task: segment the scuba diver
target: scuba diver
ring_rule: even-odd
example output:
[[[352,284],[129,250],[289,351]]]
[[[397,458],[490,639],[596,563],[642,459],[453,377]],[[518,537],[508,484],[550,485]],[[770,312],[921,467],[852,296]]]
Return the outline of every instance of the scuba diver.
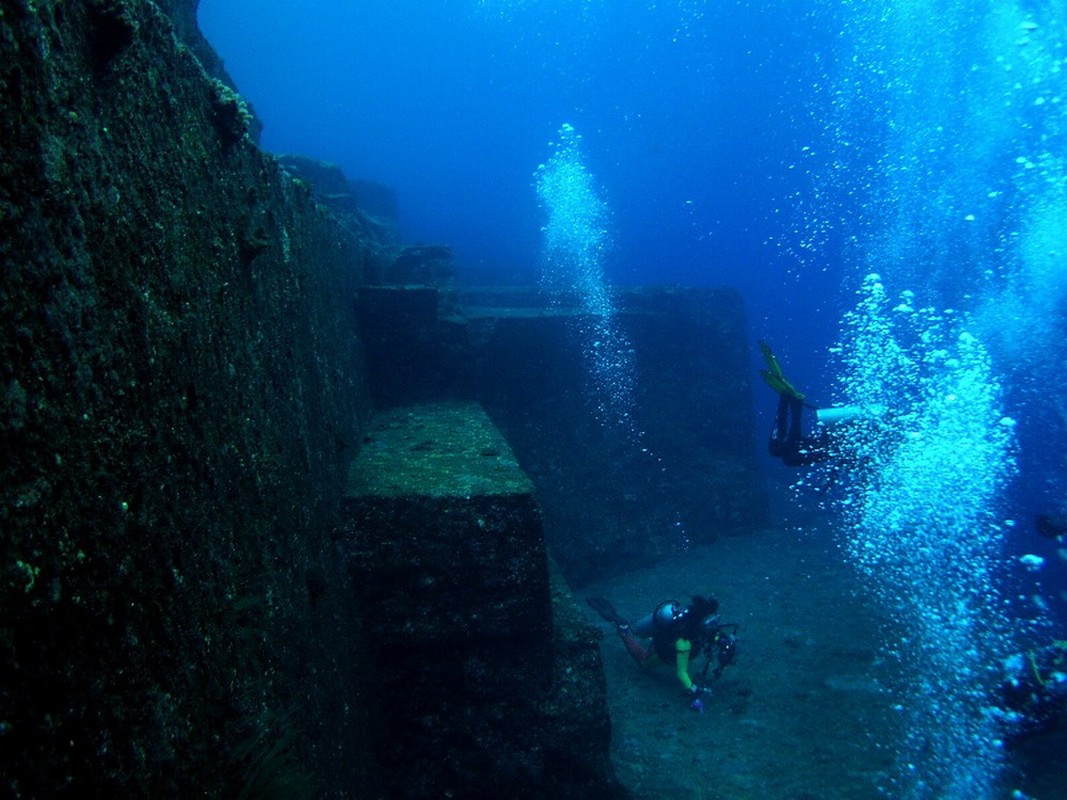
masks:
[[[997,704],[992,712],[1005,724],[1005,736],[1009,741],[1016,742],[1053,729],[1067,716],[1067,640],[1056,640],[1044,647],[1011,656],[1004,660],[1005,676],[997,691]]]
[[[759,346],[767,367],[760,370],[760,374],[770,387],[778,393],[779,399],[774,426],[769,437],[768,452],[774,457],[779,458],[788,466],[806,466],[823,461],[829,456],[829,441],[824,428],[815,436],[804,436],[802,430],[802,417],[805,404],[805,395],[797,390],[785,377],[779,364],[768,343],[761,340]]]
[[[805,395],[797,390],[785,377],[776,357],[766,341],[761,340],[758,344],[767,368],[761,369],[760,374],[768,385],[778,393],[779,399],[774,426],[769,437],[768,452],[788,466],[810,466],[827,460],[834,454],[829,428],[839,423],[881,417],[886,409],[881,406],[846,406],[826,408],[817,408],[805,402]],[[804,407],[814,409],[818,426],[815,434],[804,436],[802,421]]]
[[[608,600],[597,597],[587,598],[587,602],[604,619],[614,625],[627,651],[639,665],[647,665],[655,655],[663,662],[674,666],[677,678],[686,692],[690,709],[703,712],[702,696],[711,692],[707,685],[709,670],[713,661],[716,665],[711,677],[715,680],[735,658],[739,624],[721,622],[718,613],[718,601],[713,597],[694,596],[686,607],[675,601],[662,602],[654,611],[631,624],[617,612]],[[703,651],[706,660],[695,682],[690,675],[690,668]],[[652,639],[648,645],[642,644],[641,639]]]

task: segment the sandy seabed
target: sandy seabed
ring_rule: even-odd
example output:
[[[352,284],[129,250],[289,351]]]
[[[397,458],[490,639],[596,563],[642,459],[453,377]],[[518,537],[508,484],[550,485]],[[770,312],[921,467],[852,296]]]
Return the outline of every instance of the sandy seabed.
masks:
[[[660,565],[581,589],[579,596],[606,596],[625,617],[637,618],[668,598],[685,601],[696,592],[716,595],[723,621],[742,625],[738,659],[714,684],[703,713],[689,711],[683,691],[667,665],[641,668],[632,661],[611,628],[587,608],[590,618],[606,631],[602,645],[613,728],[612,757],[619,777],[639,800],[745,800],[862,800],[894,796],[891,785],[903,721],[893,709],[895,661],[883,656],[883,642],[894,633],[839,548],[830,523],[811,519],[744,536],[723,538],[709,547],[696,548]],[[1067,731],[1062,730],[1032,739],[1009,753],[1003,797],[1017,789],[1038,800],[1067,798]]]

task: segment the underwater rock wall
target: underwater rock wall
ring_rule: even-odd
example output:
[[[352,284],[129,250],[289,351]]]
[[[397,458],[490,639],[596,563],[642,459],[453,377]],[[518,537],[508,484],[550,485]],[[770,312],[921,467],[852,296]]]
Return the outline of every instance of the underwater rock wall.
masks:
[[[351,298],[372,249],[341,230],[251,139],[248,108],[226,85],[209,77],[154,3],[135,0],[5,0],[0,7],[0,365],[0,609],[0,759],[4,795],[42,798],[66,789],[81,796],[307,796],[327,786],[374,795],[360,640],[344,573],[331,557],[330,529],[337,517],[346,466],[369,411]]]
[[[294,178],[255,146],[255,120],[241,99],[194,55],[207,46],[192,28],[196,2],[4,0],[0,7],[0,342],[0,752],[0,791],[11,797],[83,796],[334,797],[427,796],[448,772],[431,763],[411,777],[390,771],[391,733],[381,716],[416,697],[401,677],[427,675],[427,665],[479,664],[480,657],[422,659],[432,637],[406,639],[411,657],[398,672],[387,630],[376,629],[372,597],[383,576],[354,570],[340,557],[345,470],[363,441],[381,365],[364,358],[355,291],[390,270],[391,231],[354,207],[339,218],[318,204],[307,181]],[[490,770],[502,797],[621,795],[607,758],[609,728],[596,639],[559,579],[550,580],[536,501],[526,494],[520,552],[533,576],[523,595],[542,612],[537,642],[517,617],[512,638],[528,649],[507,651],[488,693],[416,696],[463,710],[451,728],[404,730],[405,741],[431,760],[454,754],[474,771],[456,778],[473,786]],[[494,550],[481,559],[459,559],[451,569],[460,586],[496,573]],[[467,537],[470,525],[437,530],[430,521],[421,534]],[[445,597],[420,584],[427,608],[446,608]],[[381,536],[406,541],[407,528],[387,525]],[[381,324],[397,329],[407,319],[396,309]],[[429,385],[445,379],[438,371],[413,375]],[[387,506],[364,509],[373,519],[390,513]],[[452,737],[460,729],[477,734],[473,742]],[[443,553],[463,544],[444,538]]]
[[[626,426],[598,415],[601,393],[590,379],[580,334],[590,315],[570,306],[546,308],[545,299],[536,289],[467,289],[452,300],[433,286],[362,287],[359,292],[360,324],[374,381],[370,389],[379,407],[461,398],[478,400],[503,432],[522,466],[536,486],[549,551],[573,587],[648,565],[724,535],[750,532],[767,522],[768,498],[756,457],[754,404],[743,300],[733,289],[663,288],[617,290],[615,324],[633,347],[633,403]]]
[[[536,487],[544,510],[546,537],[550,551],[573,586],[647,566],[723,535],[752,532],[767,521],[767,496],[756,456],[754,405],[743,299],[730,289],[654,288],[615,291],[615,324],[633,348],[633,400],[628,429],[597,418],[599,390],[592,386],[575,329],[584,323],[572,313],[543,314],[533,309],[472,309],[472,326],[477,332],[478,396],[506,436]],[[480,298],[491,305],[503,296]]]
[[[607,755],[610,733],[598,632],[584,620],[563,580],[548,564],[538,502],[532,485],[502,435],[476,402],[409,405],[376,414],[351,469],[339,552],[347,564],[371,635],[379,669],[380,729],[377,746],[388,797],[627,798],[614,776]]]
[[[725,527],[751,525],[760,487],[751,474],[751,411],[739,302],[721,294],[655,292],[629,295],[622,321],[646,358],[637,410],[645,443],[601,432],[588,403],[569,315],[500,307],[481,315],[457,307],[447,248],[409,248],[388,262],[392,234],[357,208],[340,220],[315,202],[311,187],[255,147],[255,118],[237,94],[196,56],[207,44],[191,36],[195,0],[158,4],[141,0],[5,0],[0,6],[0,554],[0,780],[5,795],[327,797],[423,796],[441,782],[467,790],[488,774],[500,796],[622,796],[607,759],[609,729],[596,637],[547,563],[540,525],[573,581],[647,562]],[[443,643],[417,633],[390,651],[390,630],[375,628],[376,565],[363,572],[336,555],[347,534],[341,508],[346,469],[363,441],[373,406],[457,397],[481,400],[510,439],[540,495],[523,490],[510,535],[518,551],[449,561],[448,576],[464,588],[522,561],[529,568],[522,595],[541,616],[518,615],[490,634],[453,626]],[[448,554],[495,539],[469,535],[483,517],[466,500],[454,507],[455,525],[436,528],[433,513],[416,533]],[[404,725],[405,742],[435,762],[407,776],[382,716],[392,708],[420,721],[428,708],[447,722],[424,731]],[[428,665],[462,671],[492,667],[478,691],[414,693],[401,678],[437,675]],[[359,511],[383,522],[381,541],[410,542],[408,527],[392,524],[389,505]],[[448,595],[416,582],[426,609],[447,609]],[[383,277],[433,281],[421,289],[370,288]]]

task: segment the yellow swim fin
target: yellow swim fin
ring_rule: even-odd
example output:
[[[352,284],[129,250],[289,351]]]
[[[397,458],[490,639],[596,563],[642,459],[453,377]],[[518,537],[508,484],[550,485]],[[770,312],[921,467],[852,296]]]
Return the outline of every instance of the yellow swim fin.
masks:
[[[758,344],[768,369],[761,369],[760,374],[772,389],[780,394],[790,396],[800,400],[804,399],[804,394],[798,391],[785,377],[775,355],[766,341],[760,340]]]

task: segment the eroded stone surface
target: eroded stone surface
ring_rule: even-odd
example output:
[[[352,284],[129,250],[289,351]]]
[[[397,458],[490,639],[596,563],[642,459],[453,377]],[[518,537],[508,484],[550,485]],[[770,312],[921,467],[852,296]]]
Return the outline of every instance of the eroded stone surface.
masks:
[[[604,756],[610,736],[596,632],[582,621],[561,578],[550,578],[539,509],[531,483],[519,467],[504,438],[477,403],[446,403],[393,409],[374,418],[350,474],[341,545],[379,668],[382,726],[378,750],[390,790],[401,797],[449,796],[554,797],[622,796]]]

